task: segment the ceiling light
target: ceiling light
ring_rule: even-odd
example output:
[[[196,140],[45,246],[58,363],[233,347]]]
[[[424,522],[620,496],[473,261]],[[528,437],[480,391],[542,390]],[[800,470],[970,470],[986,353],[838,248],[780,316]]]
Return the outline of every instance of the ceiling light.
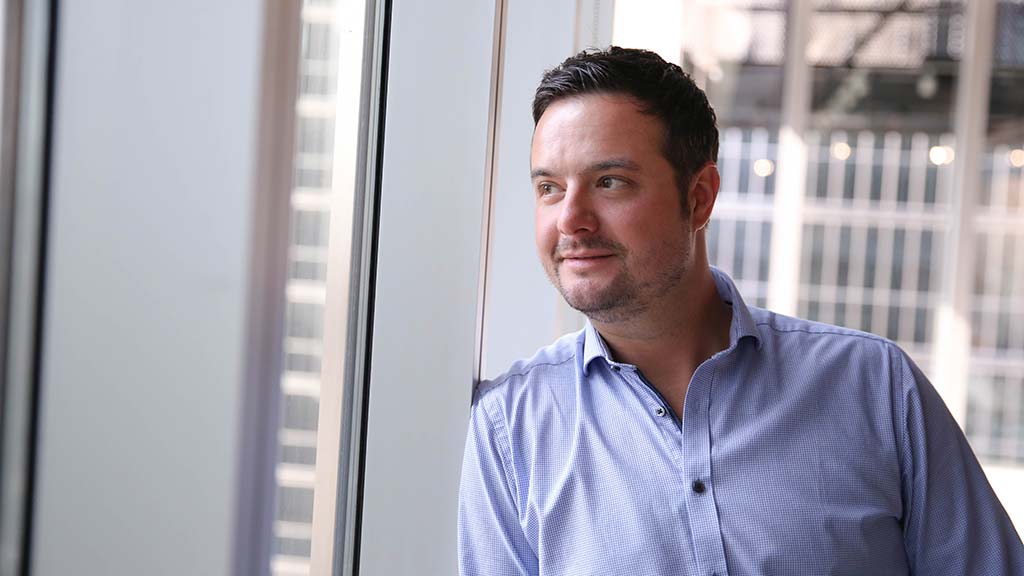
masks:
[[[1024,168],[1024,149],[1018,148],[1010,151],[1008,156],[1010,164],[1015,168]]]
[[[938,166],[950,164],[953,162],[955,154],[953,148],[949,146],[932,146],[929,151],[929,159],[934,165]]]
[[[845,142],[834,142],[831,147],[831,152],[834,157],[839,160],[847,160],[851,155],[852,151],[850,146]]]
[[[770,175],[774,172],[774,164],[771,160],[765,159],[759,159],[754,162],[753,167],[755,174],[761,177],[766,177]]]

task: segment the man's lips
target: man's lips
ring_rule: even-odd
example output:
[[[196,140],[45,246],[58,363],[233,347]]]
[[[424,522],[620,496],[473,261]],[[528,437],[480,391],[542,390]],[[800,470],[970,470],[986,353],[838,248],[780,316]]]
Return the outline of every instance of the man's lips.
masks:
[[[614,253],[610,252],[591,252],[567,252],[558,254],[556,259],[560,261],[563,260],[581,260],[605,258],[614,256]]]
[[[615,255],[610,253],[571,253],[558,256],[557,265],[565,267],[570,270],[583,271],[602,266],[613,259]]]
[[[590,237],[582,240],[561,239],[552,252],[554,264],[559,267],[564,266],[581,272],[603,266],[620,258],[626,253],[625,248],[609,240],[596,237]]]

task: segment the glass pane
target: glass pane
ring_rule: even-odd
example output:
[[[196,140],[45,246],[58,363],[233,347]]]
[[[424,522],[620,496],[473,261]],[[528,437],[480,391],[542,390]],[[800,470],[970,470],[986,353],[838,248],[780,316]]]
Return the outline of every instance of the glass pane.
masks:
[[[356,173],[362,74],[363,23],[367,2],[331,0],[303,0],[300,58],[296,107],[293,187],[291,193],[290,244],[278,455],[272,572],[276,576],[300,576],[322,571],[325,560],[328,565],[336,539],[334,532],[334,503],[337,490],[338,450],[332,446],[328,453],[319,450],[318,437],[339,438],[342,424],[338,419],[342,380],[340,372],[347,341],[344,317],[332,312],[332,305],[348,310],[348,276],[352,255]]]
[[[923,1],[913,2],[817,0],[810,24],[807,56],[812,78],[806,202],[804,242],[810,241],[821,254],[821,269],[804,274],[800,290],[800,309],[816,309],[817,320],[872,332],[896,341],[927,369],[932,342],[929,327],[938,297],[942,258],[940,253],[949,218],[954,143],[952,119],[960,54],[963,49],[963,3]]]

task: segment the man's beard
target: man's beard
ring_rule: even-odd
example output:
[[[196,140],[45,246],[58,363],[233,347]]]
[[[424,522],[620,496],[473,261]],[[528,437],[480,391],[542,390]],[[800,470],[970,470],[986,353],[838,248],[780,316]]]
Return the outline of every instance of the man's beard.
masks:
[[[638,299],[638,290],[635,281],[627,271],[622,270],[605,287],[586,287],[590,280],[580,280],[575,283],[575,289],[570,291],[563,285],[556,269],[556,287],[569,305],[589,318],[600,322],[609,323],[621,322],[642,312],[647,306]]]
[[[680,257],[669,267],[656,273],[647,281],[638,280],[635,273],[629,268],[627,258],[629,251],[620,244],[602,238],[591,238],[581,242],[560,242],[552,254],[553,269],[549,274],[553,283],[569,305],[592,320],[604,323],[619,323],[633,318],[647,310],[654,300],[665,295],[682,280],[688,268],[689,251],[685,245],[680,247]],[[620,263],[620,270],[604,287],[598,286],[596,281],[585,278],[578,279],[571,290],[566,288],[561,279],[559,253],[579,249],[602,249],[612,251]]]

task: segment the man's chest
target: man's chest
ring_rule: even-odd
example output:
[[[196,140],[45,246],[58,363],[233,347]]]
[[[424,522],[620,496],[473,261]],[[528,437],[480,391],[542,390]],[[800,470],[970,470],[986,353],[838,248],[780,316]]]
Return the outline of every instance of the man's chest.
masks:
[[[652,412],[618,411],[606,408],[592,410],[564,430],[564,437],[546,437],[536,449],[524,482],[526,506],[521,517],[525,533],[537,551],[543,574],[710,574],[716,571],[737,574],[805,573],[811,566],[814,573],[903,573],[904,562],[899,519],[901,512],[899,474],[879,448],[851,438],[849,430],[821,431],[821,426],[795,414],[749,414],[759,422],[708,417],[704,428],[692,429]]]

